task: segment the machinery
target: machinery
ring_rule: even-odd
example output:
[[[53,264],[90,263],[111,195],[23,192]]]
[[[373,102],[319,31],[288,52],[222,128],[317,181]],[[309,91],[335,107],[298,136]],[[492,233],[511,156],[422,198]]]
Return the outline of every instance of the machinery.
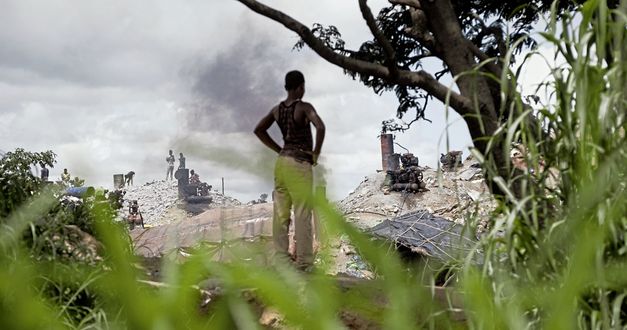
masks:
[[[442,169],[445,171],[454,171],[462,166],[462,151],[449,151],[449,152],[445,154],[441,154],[440,158],[440,162],[442,165]]]
[[[401,165],[401,169],[387,169],[386,176],[383,186],[386,193],[390,191],[390,190],[397,191],[418,192],[425,189],[426,185],[423,181],[423,176],[422,171],[419,166],[419,159],[411,153],[406,153],[400,156]]]

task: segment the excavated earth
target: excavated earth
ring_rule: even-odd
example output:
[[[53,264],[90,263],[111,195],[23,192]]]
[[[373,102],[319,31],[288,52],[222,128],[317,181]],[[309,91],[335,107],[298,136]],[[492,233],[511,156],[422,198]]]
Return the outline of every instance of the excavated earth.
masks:
[[[339,209],[346,215],[347,219],[360,228],[370,228],[387,218],[394,217],[419,210],[425,210],[434,215],[462,224],[474,216],[485,220],[496,205],[489,192],[481,171],[476,162],[469,160],[455,171],[445,172],[422,166],[423,180],[426,184],[426,190],[417,193],[393,192],[385,195],[381,189],[385,176],[384,172],[376,173],[366,177],[349,195],[338,204]]]
[[[138,199],[142,210],[146,209],[146,229],[135,228],[131,233],[136,253],[146,258],[159,258],[173,251],[180,251],[204,244],[218,244],[223,248],[229,248],[227,243],[238,240],[271,242],[272,214],[272,203],[244,205],[235,199],[212,192],[213,201],[205,212],[192,216],[176,205],[182,203],[174,197],[177,189],[175,183],[161,181],[147,184],[140,189],[130,189],[126,196]],[[381,188],[385,177],[383,172],[375,173],[367,177],[345,198],[336,204],[349,222],[366,231],[380,224],[387,219],[393,219],[419,211],[426,212],[430,215],[448,220],[453,224],[463,224],[472,218],[486,221],[495,204],[489,193],[480,169],[471,159],[454,171],[446,172],[426,167],[422,168],[427,190],[416,193],[392,192],[385,194]],[[343,274],[363,278],[374,278],[373,274],[346,237],[341,237],[330,242],[331,265],[325,264],[330,274]],[[263,243],[264,248],[271,250],[273,245]],[[273,251],[266,251],[269,256]]]
[[[227,262],[234,259],[268,265],[272,264],[272,203],[244,205],[235,199],[212,192],[213,201],[206,206],[208,210],[196,215],[190,214],[176,197],[177,186],[173,183],[162,181],[150,183],[140,188],[130,189],[126,197],[136,198],[146,211],[146,228],[135,228],[130,232],[136,254],[142,257],[144,269],[151,280],[159,281],[162,259],[185,260],[191,251],[200,246],[209,247],[209,254],[213,260]],[[480,169],[473,160],[467,160],[457,170],[446,172],[426,167],[422,168],[426,189],[418,193],[395,192],[386,193],[381,189],[386,173],[380,172],[367,176],[347,197],[336,203],[338,209],[350,223],[370,234],[376,234],[376,229],[389,224],[397,230],[393,235],[385,238],[400,244],[416,242],[416,237],[406,237],[407,228],[415,231],[421,227],[459,227],[473,219],[485,223],[496,204],[489,193]],[[340,281],[363,281],[376,280],[376,275],[351,244],[347,237],[343,236],[331,240],[327,248],[330,258],[316,260],[317,264]],[[341,317],[346,327],[354,329],[379,328],[358,315],[345,312]],[[422,246],[411,247],[411,251],[424,255],[431,255],[425,250],[442,251],[443,245],[451,243],[451,239],[440,241],[429,238],[417,244],[429,243]],[[260,324],[270,328],[281,327],[282,317],[270,309],[262,308],[263,312],[259,320]],[[463,318],[463,313],[458,307],[462,304],[454,304],[457,317]],[[412,221],[406,227],[397,227],[403,219]],[[450,301],[450,296],[446,294],[441,297],[442,302]],[[439,237],[449,229],[443,229],[432,237]],[[359,282],[368,286],[370,282]],[[434,288],[441,291],[447,288]]]

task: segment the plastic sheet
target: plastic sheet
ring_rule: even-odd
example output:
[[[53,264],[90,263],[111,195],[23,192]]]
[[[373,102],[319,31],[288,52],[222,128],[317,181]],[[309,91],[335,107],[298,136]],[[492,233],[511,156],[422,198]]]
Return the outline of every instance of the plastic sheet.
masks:
[[[369,233],[377,237],[387,239],[406,247],[415,252],[437,258],[443,261],[448,261],[463,258],[476,248],[477,241],[474,237],[474,234],[464,230],[463,225],[457,224],[441,217],[436,216],[424,210],[420,210],[394,218],[385,220],[381,223],[369,229]]]

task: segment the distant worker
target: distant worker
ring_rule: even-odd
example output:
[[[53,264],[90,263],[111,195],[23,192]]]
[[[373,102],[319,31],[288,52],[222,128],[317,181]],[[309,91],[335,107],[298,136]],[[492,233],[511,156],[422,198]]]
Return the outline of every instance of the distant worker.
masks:
[[[186,159],[183,154],[184,153],[180,153],[179,160],[179,165],[178,169],[182,169],[186,168]]]
[[[290,209],[294,206],[294,217],[296,248],[296,265],[300,270],[309,271],[313,265],[313,238],[311,201],[313,180],[312,165],[316,165],[325,136],[325,125],[311,104],[301,101],[305,91],[305,83],[303,74],[297,70],[286,73],[285,80],[285,89],[287,93],[287,98],[272,109],[257,125],[254,132],[263,144],[279,154],[275,167],[275,188],[273,194],[274,205],[273,226],[273,241],[279,257],[289,260],[289,243],[288,232],[290,221]],[[268,129],[276,122],[280,128],[284,142],[283,147],[279,146],[268,133]],[[316,129],[315,148],[313,144],[311,127],[312,123]]]
[[[190,172],[190,176],[189,183],[192,184],[200,184],[200,182],[201,182],[198,174],[192,169]]]
[[[125,176],[124,174],[125,180],[126,186],[133,185],[133,181],[135,173],[134,171],[129,171]]]
[[[168,166],[166,174],[166,180],[167,180],[169,176],[170,180],[173,180],[173,173],[175,161],[175,158],[172,150],[169,150],[169,154],[167,158],[166,159],[167,164],[168,162]]]
[[[130,203],[129,207],[129,211],[128,222],[131,230],[134,229],[135,225],[141,225],[142,229],[144,226],[143,217],[139,209],[138,200],[134,200]]]
[[[268,194],[264,193],[263,192],[260,196],[260,197],[257,202],[257,203],[261,204],[262,203],[267,203]]]
[[[61,173],[61,178],[62,182],[66,183],[68,185],[71,180],[71,176],[67,169],[68,168],[64,168],[62,175]]]
[[[41,169],[40,173],[42,181],[47,182],[49,177],[49,171],[46,167],[46,165],[42,163],[41,165]]]

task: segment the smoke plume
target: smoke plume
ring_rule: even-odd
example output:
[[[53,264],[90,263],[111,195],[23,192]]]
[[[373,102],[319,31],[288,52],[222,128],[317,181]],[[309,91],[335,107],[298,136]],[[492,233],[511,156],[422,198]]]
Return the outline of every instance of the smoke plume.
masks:
[[[284,97],[283,82],[284,74],[293,68],[294,55],[286,45],[279,45],[268,37],[253,32],[248,34],[245,39],[241,39],[230,48],[214,57],[199,59],[186,70],[191,79],[191,92],[192,99],[185,105],[187,127],[192,131],[211,131],[224,133],[245,132],[252,132],[256,122]]]

